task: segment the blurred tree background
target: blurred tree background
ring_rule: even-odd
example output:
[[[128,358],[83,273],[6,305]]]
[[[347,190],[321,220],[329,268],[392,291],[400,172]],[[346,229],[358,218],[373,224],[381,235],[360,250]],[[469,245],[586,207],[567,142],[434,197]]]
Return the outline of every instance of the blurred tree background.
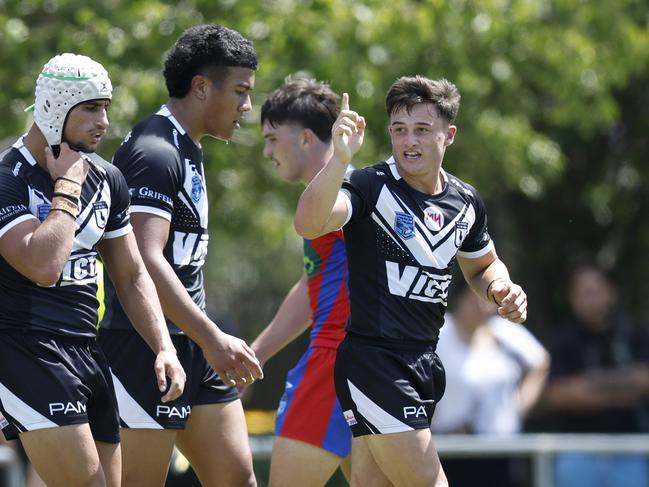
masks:
[[[292,216],[301,187],[288,187],[274,175],[271,164],[263,158],[258,110],[265,97],[290,74],[328,81],[334,90],[350,92],[352,107],[368,118],[368,138],[355,163],[361,167],[390,155],[383,101],[387,89],[398,76],[417,74],[454,80],[463,95],[456,140],[446,155],[445,168],[479,188],[488,205],[491,233],[515,280],[526,288],[530,297],[529,325],[534,332],[551,327],[565,310],[565,271],[574,260],[589,255],[616,274],[623,303],[637,316],[649,320],[649,257],[648,137],[649,129],[649,3],[645,0],[391,0],[183,0],[174,2],[157,0],[0,0],[0,106],[5,114],[0,123],[0,141],[5,148],[31,122],[22,110],[33,102],[34,81],[44,63],[56,53],[69,51],[87,54],[106,66],[115,86],[109,135],[98,151],[108,160],[131,126],[167,99],[161,69],[164,54],[183,30],[196,23],[215,22],[238,30],[255,43],[261,63],[253,96],[255,109],[232,143],[204,140],[211,199],[211,241],[206,280],[214,314],[227,316],[245,338],[252,339],[271,318],[285,292],[302,271],[301,241],[293,231]]]

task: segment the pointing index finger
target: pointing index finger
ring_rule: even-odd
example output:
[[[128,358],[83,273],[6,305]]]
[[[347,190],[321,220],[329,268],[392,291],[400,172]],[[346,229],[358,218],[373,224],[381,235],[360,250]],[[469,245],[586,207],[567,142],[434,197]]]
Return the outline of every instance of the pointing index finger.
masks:
[[[348,93],[344,92],[342,96],[341,109],[342,110],[349,110],[349,97]]]

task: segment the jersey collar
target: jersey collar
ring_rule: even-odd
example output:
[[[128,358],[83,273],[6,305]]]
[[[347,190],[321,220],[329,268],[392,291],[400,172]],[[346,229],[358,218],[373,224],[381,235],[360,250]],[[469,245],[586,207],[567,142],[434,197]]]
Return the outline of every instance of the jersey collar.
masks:
[[[17,149],[25,159],[31,166],[35,166],[38,164],[37,162],[31,153],[27,148],[24,143],[24,138],[26,134],[18,139],[12,146],[12,147]]]
[[[178,121],[172,114],[166,105],[162,105],[156,114],[168,118],[178,131],[181,135],[185,135],[186,131],[185,130]]]
[[[402,178],[398,171],[398,167],[396,161],[392,155],[386,162],[391,172],[391,173],[395,180],[401,180]],[[444,183],[444,189],[448,183],[448,178],[447,174],[443,168],[440,168],[440,172],[442,179]]]

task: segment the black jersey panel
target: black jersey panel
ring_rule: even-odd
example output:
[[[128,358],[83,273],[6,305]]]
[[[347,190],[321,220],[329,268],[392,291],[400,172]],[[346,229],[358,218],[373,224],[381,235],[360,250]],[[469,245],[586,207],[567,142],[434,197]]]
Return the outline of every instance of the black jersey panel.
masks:
[[[114,157],[113,162],[123,173],[128,182],[132,205],[158,208],[171,215],[174,208],[174,197],[180,184],[182,174],[182,163],[178,150],[159,134],[145,132],[139,137],[136,127],[124,144],[119,148]]]
[[[163,253],[190,296],[201,309],[205,309],[205,296],[202,269],[207,253],[208,235],[208,204],[204,173],[202,152],[171,114],[165,106],[158,111],[137,124],[127,136],[113,158],[113,163],[124,175],[131,197],[131,211],[149,213],[163,217],[170,222],[168,238]],[[101,325],[110,329],[133,329],[118,300],[112,285],[109,281],[106,286],[106,304],[107,310]],[[170,333],[182,333],[179,328],[167,320]]]
[[[130,230],[128,211],[128,193],[119,173],[96,154],[83,154],[89,164],[89,170],[81,192],[79,211],[71,254],[56,284],[49,287],[42,287],[31,281],[14,269],[4,258],[0,257],[0,329],[28,329],[70,336],[94,336],[96,332],[97,310],[97,243],[104,238],[114,238],[127,234]],[[54,185],[49,173],[40,167],[24,145],[21,137],[0,160],[0,183],[3,189],[0,193],[0,206],[6,210],[0,220],[1,230],[10,231],[15,224],[26,218],[35,218],[43,222],[50,212]],[[19,211],[5,209],[18,207]]]
[[[393,159],[354,172],[342,187],[352,203],[352,215],[344,230],[348,256],[351,317],[347,328],[350,332],[377,338],[435,342],[443,322],[452,270],[459,250],[477,254],[487,251],[491,244],[486,225],[486,217],[483,203],[475,190],[444,171],[445,187],[441,193],[433,195],[422,193],[411,188],[400,176]]]

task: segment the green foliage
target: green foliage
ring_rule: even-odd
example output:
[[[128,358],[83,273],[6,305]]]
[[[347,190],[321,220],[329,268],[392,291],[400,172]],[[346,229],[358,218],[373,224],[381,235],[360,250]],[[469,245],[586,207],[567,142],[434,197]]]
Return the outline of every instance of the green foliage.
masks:
[[[562,288],[554,289],[559,274],[577,253],[592,252],[605,264],[625,270],[623,288],[629,302],[639,308],[649,288],[645,278],[649,265],[644,258],[649,242],[645,181],[649,98],[649,39],[647,4],[636,0],[485,0],[477,3],[466,0],[258,0],[186,0],[179,2],[155,0],[106,0],[92,4],[78,0],[0,0],[0,103],[7,115],[0,123],[0,138],[6,146],[26,125],[23,109],[32,102],[34,80],[43,64],[55,53],[68,50],[89,55],[106,65],[116,86],[109,135],[99,152],[108,158],[132,125],[167,99],[161,69],[164,54],[184,28],[197,23],[216,22],[235,28],[255,42],[261,61],[254,97],[255,106],[289,74],[305,75],[328,81],[337,92],[349,91],[352,106],[368,118],[368,139],[355,164],[370,164],[390,154],[383,103],[384,94],[396,77],[420,73],[430,77],[446,77],[457,84],[463,96],[456,141],[446,154],[445,168],[477,186],[489,202],[492,229],[501,253],[514,270],[514,276],[532,291],[532,320],[539,322],[549,317],[548,308],[561,303]],[[268,321],[287,287],[301,273],[301,243],[292,230],[292,214],[300,189],[280,182],[260,153],[262,143],[256,110],[231,145],[206,140],[204,146],[210,177],[212,231],[207,281],[212,298],[242,326],[243,335],[251,337]]]

